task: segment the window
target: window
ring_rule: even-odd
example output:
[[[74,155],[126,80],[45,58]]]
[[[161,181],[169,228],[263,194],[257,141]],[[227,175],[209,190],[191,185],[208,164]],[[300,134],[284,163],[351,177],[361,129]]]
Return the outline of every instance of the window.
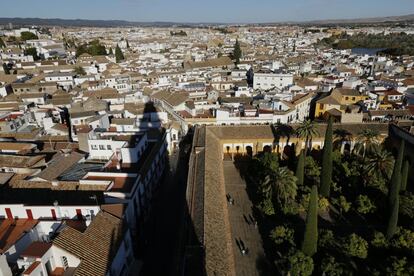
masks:
[[[111,145],[107,145],[107,150],[112,150],[112,149]]]
[[[99,145],[99,149],[101,150],[105,150],[105,146],[103,145]]]
[[[349,97],[345,97],[345,100],[349,100]]]
[[[92,150],[97,150],[97,145],[91,145]]]
[[[355,99],[355,97],[352,97],[353,102]]]

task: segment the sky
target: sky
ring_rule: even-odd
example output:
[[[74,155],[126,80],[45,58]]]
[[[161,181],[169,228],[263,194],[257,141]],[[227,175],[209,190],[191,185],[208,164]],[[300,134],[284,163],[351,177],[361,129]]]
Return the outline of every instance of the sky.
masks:
[[[251,23],[297,21],[304,21],[320,19],[345,19],[388,16],[414,14],[414,0],[203,0],[76,0],[0,0],[0,17],[29,17],[75,19],[122,20],[142,22],[165,21],[171,22],[194,23]]]

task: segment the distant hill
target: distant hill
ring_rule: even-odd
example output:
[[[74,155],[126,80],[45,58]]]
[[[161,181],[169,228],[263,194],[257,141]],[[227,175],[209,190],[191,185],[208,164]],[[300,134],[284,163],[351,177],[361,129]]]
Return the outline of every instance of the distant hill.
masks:
[[[85,27],[148,27],[152,26],[159,27],[168,27],[172,26],[187,27],[213,25],[241,25],[243,24],[229,23],[228,24],[222,23],[196,23],[174,22],[136,22],[120,20],[98,20],[76,19],[65,19],[53,18],[49,19],[37,18],[0,18],[0,25],[5,25],[9,23],[19,26],[29,26],[33,25],[40,26],[62,26]],[[247,25],[273,25],[288,24],[311,25],[322,25],[345,24],[358,24],[383,23],[414,22],[414,14],[409,15],[381,17],[350,19],[339,19],[317,20],[298,22],[299,21],[281,22],[275,22],[252,24],[244,24]]]
[[[378,23],[384,23],[391,22],[395,23],[402,22],[408,22],[406,21],[414,22],[414,14],[411,14],[407,15],[399,16],[377,17],[367,18],[345,19],[336,19],[320,20],[316,20],[304,22],[301,23],[310,24],[320,25],[329,24],[357,24]]]
[[[11,23],[14,25],[25,26],[29,26],[33,25],[38,26],[61,26],[84,27],[146,27],[157,26],[161,27],[178,26],[183,27],[187,26],[202,25],[216,25],[220,23],[187,23],[165,22],[135,22],[120,20],[98,20],[76,19],[65,19],[53,18],[49,19],[37,18],[0,18],[0,25],[5,25]]]

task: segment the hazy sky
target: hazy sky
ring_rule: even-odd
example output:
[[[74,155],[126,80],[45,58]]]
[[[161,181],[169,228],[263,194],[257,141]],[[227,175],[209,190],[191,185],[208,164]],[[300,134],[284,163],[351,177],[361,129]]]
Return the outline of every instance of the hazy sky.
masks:
[[[317,19],[335,19],[369,17],[396,15],[404,15],[414,13],[414,0],[203,0],[77,0],[0,0],[0,17],[33,17],[75,19],[117,19],[133,21],[163,21],[186,22],[210,22],[237,23],[295,21],[301,21]]]

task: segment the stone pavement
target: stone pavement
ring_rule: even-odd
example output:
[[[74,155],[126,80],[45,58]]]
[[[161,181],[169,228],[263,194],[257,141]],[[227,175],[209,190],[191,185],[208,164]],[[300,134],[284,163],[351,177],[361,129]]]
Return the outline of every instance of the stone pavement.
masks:
[[[223,169],[224,173],[226,194],[230,194],[234,201],[234,205],[228,205],[229,211],[229,217],[232,234],[232,241],[235,260],[235,268],[237,276],[247,276],[262,275],[260,267],[264,259],[264,252],[262,244],[262,240],[258,230],[252,223],[248,224],[244,217],[249,218],[249,215],[252,215],[252,204],[248,196],[246,189],[246,183],[241,177],[233,162],[231,161],[223,161]],[[248,249],[248,255],[242,255],[235,239],[241,240]]]

